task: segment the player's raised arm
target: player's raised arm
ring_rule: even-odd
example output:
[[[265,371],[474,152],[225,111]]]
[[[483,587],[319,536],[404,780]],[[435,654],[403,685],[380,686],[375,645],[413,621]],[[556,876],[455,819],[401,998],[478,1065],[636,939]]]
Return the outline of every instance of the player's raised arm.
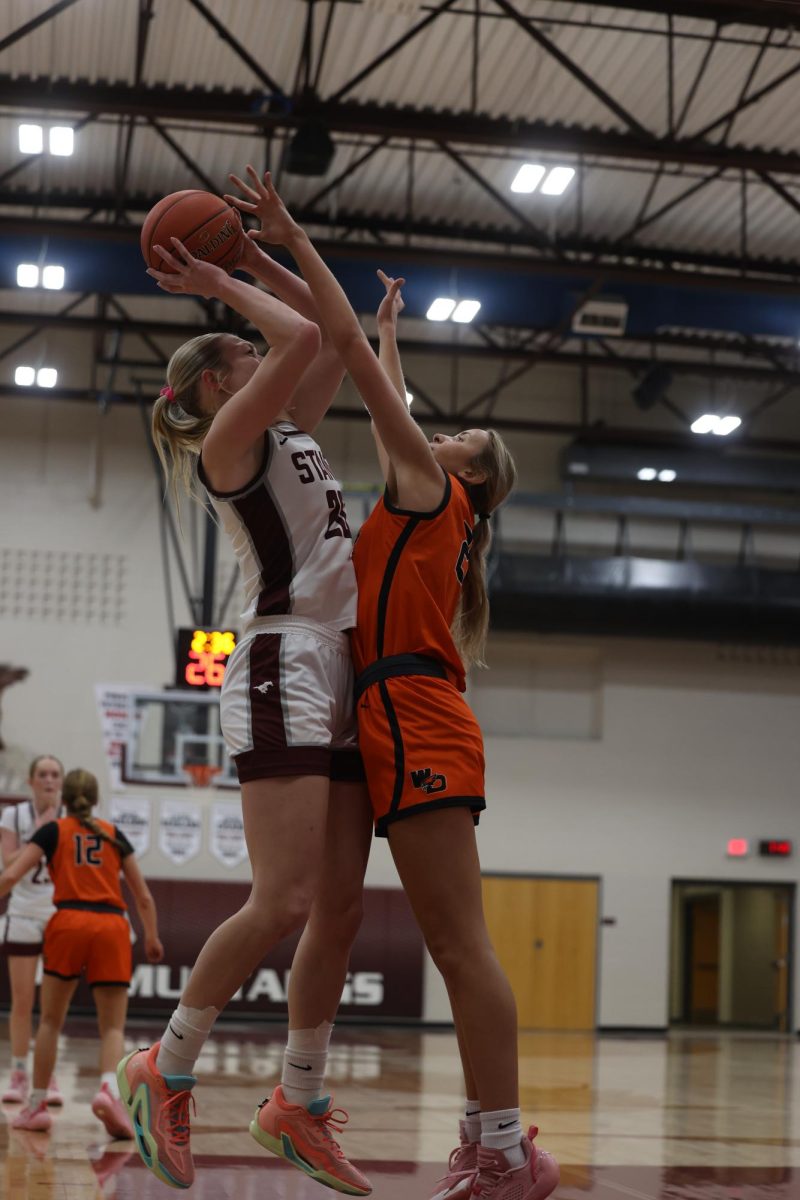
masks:
[[[231,278],[220,268],[195,260],[178,239],[172,238],[172,253],[161,246],[154,247],[171,269],[171,273],[147,269],[160,288],[173,294],[194,294],[221,300],[250,321],[262,333],[270,348],[253,371],[228,374],[225,379],[213,371],[203,372],[203,382],[209,392],[212,407],[215,394],[219,402],[203,446],[203,459],[211,478],[234,467],[261,441],[265,431],[291,401],[300,380],[319,350],[321,338],[319,327],[280,301],[250,284]]]
[[[424,435],[410,416],[404,399],[398,392],[375,355],[345,294],[304,231],[290,216],[273,186],[268,172],[262,181],[249,165],[247,171],[253,188],[259,190],[261,229],[252,235],[261,241],[285,245],[295,259],[311,291],[329,336],[374,420],[380,437],[396,473],[400,492],[408,491],[416,507],[433,508],[440,502],[444,486],[443,476]],[[390,296],[399,289],[400,281],[395,281]]]

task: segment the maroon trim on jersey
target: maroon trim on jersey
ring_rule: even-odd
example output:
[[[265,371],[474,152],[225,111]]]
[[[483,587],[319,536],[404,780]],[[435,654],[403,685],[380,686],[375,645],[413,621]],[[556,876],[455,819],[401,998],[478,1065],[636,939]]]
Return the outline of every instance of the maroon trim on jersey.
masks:
[[[291,544],[282,520],[280,510],[271,493],[265,478],[260,486],[246,495],[235,499],[231,503],[244,525],[263,585],[257,600],[255,615],[260,616],[284,615],[290,612],[290,591],[295,572],[294,558]]]
[[[43,947],[43,942],[34,943],[24,942],[15,942],[7,940],[0,943],[0,957],[40,957]]]
[[[253,640],[249,650],[248,672],[249,690],[248,702],[250,709],[252,750],[235,757],[237,762],[257,750],[272,752],[285,749],[287,744],[283,710],[283,682],[281,678],[281,651],[283,639],[281,633],[259,633]]]
[[[302,746],[279,749],[254,749],[235,756],[234,761],[240,783],[251,782],[262,779],[284,776],[320,776],[331,778],[331,752],[329,748],[320,747]]]
[[[208,480],[202,460],[202,450],[198,459],[198,477],[208,493],[215,499],[229,500],[244,494],[257,485],[265,474],[269,463],[271,447],[269,432],[264,434],[264,444],[262,460],[258,470],[251,480],[242,487],[230,492],[217,491],[213,489]]]

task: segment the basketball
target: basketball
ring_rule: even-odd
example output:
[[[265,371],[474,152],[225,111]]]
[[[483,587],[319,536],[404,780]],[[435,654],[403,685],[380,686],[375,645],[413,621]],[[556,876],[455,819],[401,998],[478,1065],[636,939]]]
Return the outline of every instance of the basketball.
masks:
[[[213,263],[229,273],[234,270],[241,257],[244,237],[239,212],[217,196],[201,190],[183,190],[166,196],[151,209],[141,229],[141,249],[147,266],[170,274],[170,268],[153,248],[156,244],[172,251],[171,237],[177,237],[197,260]]]

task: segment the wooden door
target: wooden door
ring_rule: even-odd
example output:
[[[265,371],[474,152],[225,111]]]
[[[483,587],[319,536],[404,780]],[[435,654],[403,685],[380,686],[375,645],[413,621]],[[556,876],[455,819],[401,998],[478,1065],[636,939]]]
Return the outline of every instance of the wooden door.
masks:
[[[720,904],[718,894],[689,899],[687,904],[688,981],[689,985],[688,1020],[694,1023],[708,1024],[717,1022],[719,1009],[719,954],[720,930]]]
[[[775,976],[775,1027],[781,1032],[789,1032],[789,973],[790,951],[790,893],[784,890],[775,890],[775,951],[773,965]]]
[[[590,1030],[595,1028],[595,1008],[598,908],[598,884],[596,880],[542,879],[519,877],[483,876],[483,895],[487,924],[499,959],[509,977],[517,1002],[520,1028]]]

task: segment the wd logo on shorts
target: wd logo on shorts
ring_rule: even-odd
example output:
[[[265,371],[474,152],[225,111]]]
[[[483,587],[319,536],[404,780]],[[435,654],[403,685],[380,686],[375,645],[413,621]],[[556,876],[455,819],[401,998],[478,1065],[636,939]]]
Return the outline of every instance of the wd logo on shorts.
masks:
[[[447,785],[447,780],[445,774],[434,773],[429,767],[424,769],[414,770],[410,772],[413,787],[420,790],[429,795],[437,793],[446,789]]]

